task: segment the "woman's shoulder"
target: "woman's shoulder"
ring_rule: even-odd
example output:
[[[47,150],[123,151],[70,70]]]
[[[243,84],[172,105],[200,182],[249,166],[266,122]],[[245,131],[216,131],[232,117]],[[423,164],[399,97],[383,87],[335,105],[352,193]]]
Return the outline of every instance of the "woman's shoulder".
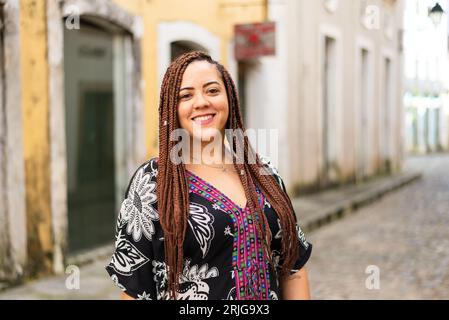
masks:
[[[278,171],[276,167],[272,162],[270,158],[268,156],[260,155],[259,154],[259,158],[264,167],[270,171],[270,173],[274,174],[279,175]]]
[[[151,158],[140,165],[134,172],[129,181],[128,187],[125,193],[125,197],[127,197],[131,188],[134,186],[149,183],[156,184],[156,180],[158,173],[158,168],[157,166],[158,158]]]
[[[158,157],[153,157],[144,163],[144,165],[146,172],[148,172],[152,173],[155,177],[157,176],[158,168]]]
[[[135,171],[134,176],[140,172],[144,174],[150,174],[152,178],[155,177],[153,178],[157,177],[158,169],[158,160],[157,156],[146,161],[139,166]]]
[[[269,157],[263,155],[259,155],[259,158],[261,162],[264,167],[268,172],[268,174],[272,175],[283,189],[285,190],[285,186],[281,177],[276,166],[273,163]]]

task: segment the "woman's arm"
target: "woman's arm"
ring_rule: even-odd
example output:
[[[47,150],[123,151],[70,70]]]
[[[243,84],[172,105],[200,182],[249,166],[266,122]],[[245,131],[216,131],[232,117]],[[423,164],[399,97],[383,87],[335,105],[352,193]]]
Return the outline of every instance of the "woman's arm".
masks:
[[[282,296],[284,300],[310,300],[310,294],[307,273],[305,266],[298,271],[292,275],[284,279],[281,286],[282,290]]]
[[[121,292],[120,299],[123,300],[135,300],[135,299],[124,292]]]

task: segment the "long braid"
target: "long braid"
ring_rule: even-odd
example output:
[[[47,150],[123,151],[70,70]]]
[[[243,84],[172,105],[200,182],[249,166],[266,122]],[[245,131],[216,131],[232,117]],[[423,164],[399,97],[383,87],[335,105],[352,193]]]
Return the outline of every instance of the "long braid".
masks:
[[[168,269],[168,290],[171,297],[176,299],[176,291],[179,286],[179,277],[182,272],[183,264],[183,244],[188,223],[189,209],[189,196],[184,164],[176,165],[170,161],[170,151],[175,147],[175,141],[170,140],[170,133],[181,127],[177,115],[178,96],[183,74],[188,65],[194,61],[207,61],[216,66],[226,87],[229,109],[229,118],[226,126],[231,129],[239,129],[244,133],[244,126],[240,111],[236,88],[232,79],[224,67],[204,52],[197,51],[184,54],[177,58],[168,68],[162,83],[159,106],[159,152],[157,184],[158,209],[161,223],[164,233],[164,240],[165,258]],[[293,265],[297,257],[297,242],[294,212],[288,195],[282,190],[273,175],[262,175],[263,165],[251,146],[248,138],[243,135],[243,140],[233,136],[230,143],[233,152],[241,147],[243,154],[243,159],[234,159],[234,166],[238,173],[250,208],[255,217],[257,231],[261,238],[265,256],[272,262],[270,246],[271,240],[271,234],[266,216],[258,202],[257,185],[268,200],[280,219],[283,232],[282,245],[283,262],[281,275],[284,276]],[[238,156],[238,151],[232,157]]]
[[[239,173],[243,171],[245,174],[240,176],[241,181],[245,191],[245,194],[251,206],[252,210],[256,212],[256,225],[257,231],[261,237],[265,249],[264,252],[269,261],[272,262],[271,256],[271,252],[269,249],[269,245],[271,242],[271,234],[266,216],[258,204],[258,200],[257,193],[255,189],[255,181],[253,180],[254,174],[247,174],[251,172],[251,164],[253,161],[254,153],[246,136],[242,136],[243,140],[244,156],[243,162],[239,158],[236,162],[235,166]],[[245,130],[240,111],[239,101],[236,99],[237,95],[231,94],[230,105],[230,109],[233,110],[231,118],[231,128],[239,128],[244,132]],[[228,72],[223,67],[222,73],[224,77],[228,92],[236,92],[235,86]],[[233,148],[239,148],[238,143],[233,135]],[[243,166],[239,164],[243,163]]]
[[[282,276],[286,276],[297,258],[298,251],[294,250],[290,250],[291,247],[296,248],[298,244],[296,234],[296,227],[295,214],[290,200],[287,194],[280,188],[278,183],[272,175],[262,174],[263,166],[259,158],[253,150],[247,137],[244,135],[244,151],[245,176],[254,177],[255,182],[259,187],[277,213],[281,221],[282,230],[286,230],[290,232],[283,232],[282,243],[282,254],[285,258],[282,267]],[[221,71],[225,79],[225,83],[227,87],[227,91],[233,93],[230,104],[230,113],[235,124],[231,124],[231,128],[239,128],[244,132],[244,126],[240,111],[239,102],[237,98],[236,89],[232,79],[227,71],[221,66]],[[260,206],[256,206],[257,214],[262,217],[262,226],[259,225],[258,231],[266,241],[267,244],[271,243],[271,234],[266,217],[261,211]],[[271,261],[271,251],[268,246],[266,252],[270,252],[267,258]],[[252,195],[256,192],[255,188],[250,191]],[[258,161],[254,164],[254,158]],[[244,179],[241,180],[244,186]],[[264,233],[260,232],[263,228]],[[250,172],[249,176],[246,172]],[[238,166],[235,167],[240,170]]]

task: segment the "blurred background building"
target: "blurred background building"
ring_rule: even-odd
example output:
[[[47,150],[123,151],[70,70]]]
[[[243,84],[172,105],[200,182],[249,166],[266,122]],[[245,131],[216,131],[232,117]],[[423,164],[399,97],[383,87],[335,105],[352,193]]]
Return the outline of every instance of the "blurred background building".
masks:
[[[362,1],[323,1],[286,0],[268,2],[269,19],[277,24],[276,56],[259,59],[256,73],[259,80],[252,81],[259,88],[263,83],[267,88],[262,96],[259,90],[257,99],[248,99],[247,116],[249,127],[262,128],[272,126],[279,129],[279,166],[292,193],[296,194],[364,180],[375,175],[400,171],[403,157],[402,58],[401,38],[402,28],[403,2],[382,0]]]
[[[448,12],[448,1],[407,0],[406,3],[404,19],[404,32],[405,86],[404,105],[406,109],[406,145],[407,151],[415,153],[428,153],[449,150],[449,103],[448,98],[449,80],[448,41],[449,21],[443,11]],[[429,19],[429,14],[432,8],[435,12],[435,19]]]
[[[157,154],[159,88],[166,68],[177,55],[190,50],[204,50],[226,66],[237,84],[247,129],[277,129],[276,161],[291,196],[362,181],[381,175],[400,172],[405,151],[405,137],[402,42],[405,1],[397,0],[259,0],[194,0],[190,1],[172,0],[5,0],[1,4],[0,113],[0,281],[9,281],[63,271],[69,260],[86,255],[94,256],[101,248],[110,248],[113,241],[115,218],[130,176],[141,163]],[[264,50],[251,50],[251,45],[262,44]],[[250,48],[239,48],[241,41]],[[447,59],[447,33],[445,41]]]

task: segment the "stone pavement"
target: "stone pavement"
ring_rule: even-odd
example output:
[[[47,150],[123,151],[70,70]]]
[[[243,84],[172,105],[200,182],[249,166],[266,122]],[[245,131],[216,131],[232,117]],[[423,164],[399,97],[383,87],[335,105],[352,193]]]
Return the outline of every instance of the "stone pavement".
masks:
[[[361,184],[351,185],[317,193],[303,196],[292,199],[292,203],[299,218],[300,224],[305,233],[309,232],[355,211],[359,208],[379,199],[385,194],[401,187],[421,177],[420,171],[413,168],[407,168],[403,173],[392,176],[381,177],[375,178],[368,182]]]
[[[79,289],[67,289],[66,285],[67,277],[71,276],[67,274],[58,275],[35,281],[30,281],[29,283],[13,288],[8,289],[0,292],[0,300],[11,299],[34,300],[109,300],[118,299],[120,291],[112,282],[106,272],[104,267],[109,262],[109,258],[100,257],[95,261],[80,267],[80,276]],[[69,286],[74,283],[69,281]]]
[[[307,266],[313,299],[449,299],[449,154],[413,158],[406,164],[423,172],[422,179],[396,192],[388,194],[379,201],[359,210],[356,214],[323,227],[309,234],[308,239],[314,246],[314,252]],[[373,286],[376,277],[380,286]]]
[[[379,178],[363,184],[318,193],[298,198],[292,201],[296,211],[299,213],[300,223],[310,240],[314,245],[314,251],[312,258],[316,255],[321,259],[325,259],[320,253],[320,243],[314,243],[313,230],[337,219],[345,216],[359,208],[379,198],[390,191],[398,188],[420,177],[419,170],[411,166],[402,174],[396,176]],[[20,286],[0,291],[0,299],[117,299],[120,293],[108,276],[104,268],[109,261],[110,253],[96,259],[91,263],[80,266],[80,282],[79,289],[68,290],[65,283],[69,275],[64,274],[29,282]],[[320,298],[329,298],[317,283],[318,295],[314,294],[315,287],[311,287],[313,297]],[[316,275],[327,271],[317,268],[321,273],[312,270],[311,274],[313,283],[317,282]],[[332,275],[338,277],[337,273]]]

